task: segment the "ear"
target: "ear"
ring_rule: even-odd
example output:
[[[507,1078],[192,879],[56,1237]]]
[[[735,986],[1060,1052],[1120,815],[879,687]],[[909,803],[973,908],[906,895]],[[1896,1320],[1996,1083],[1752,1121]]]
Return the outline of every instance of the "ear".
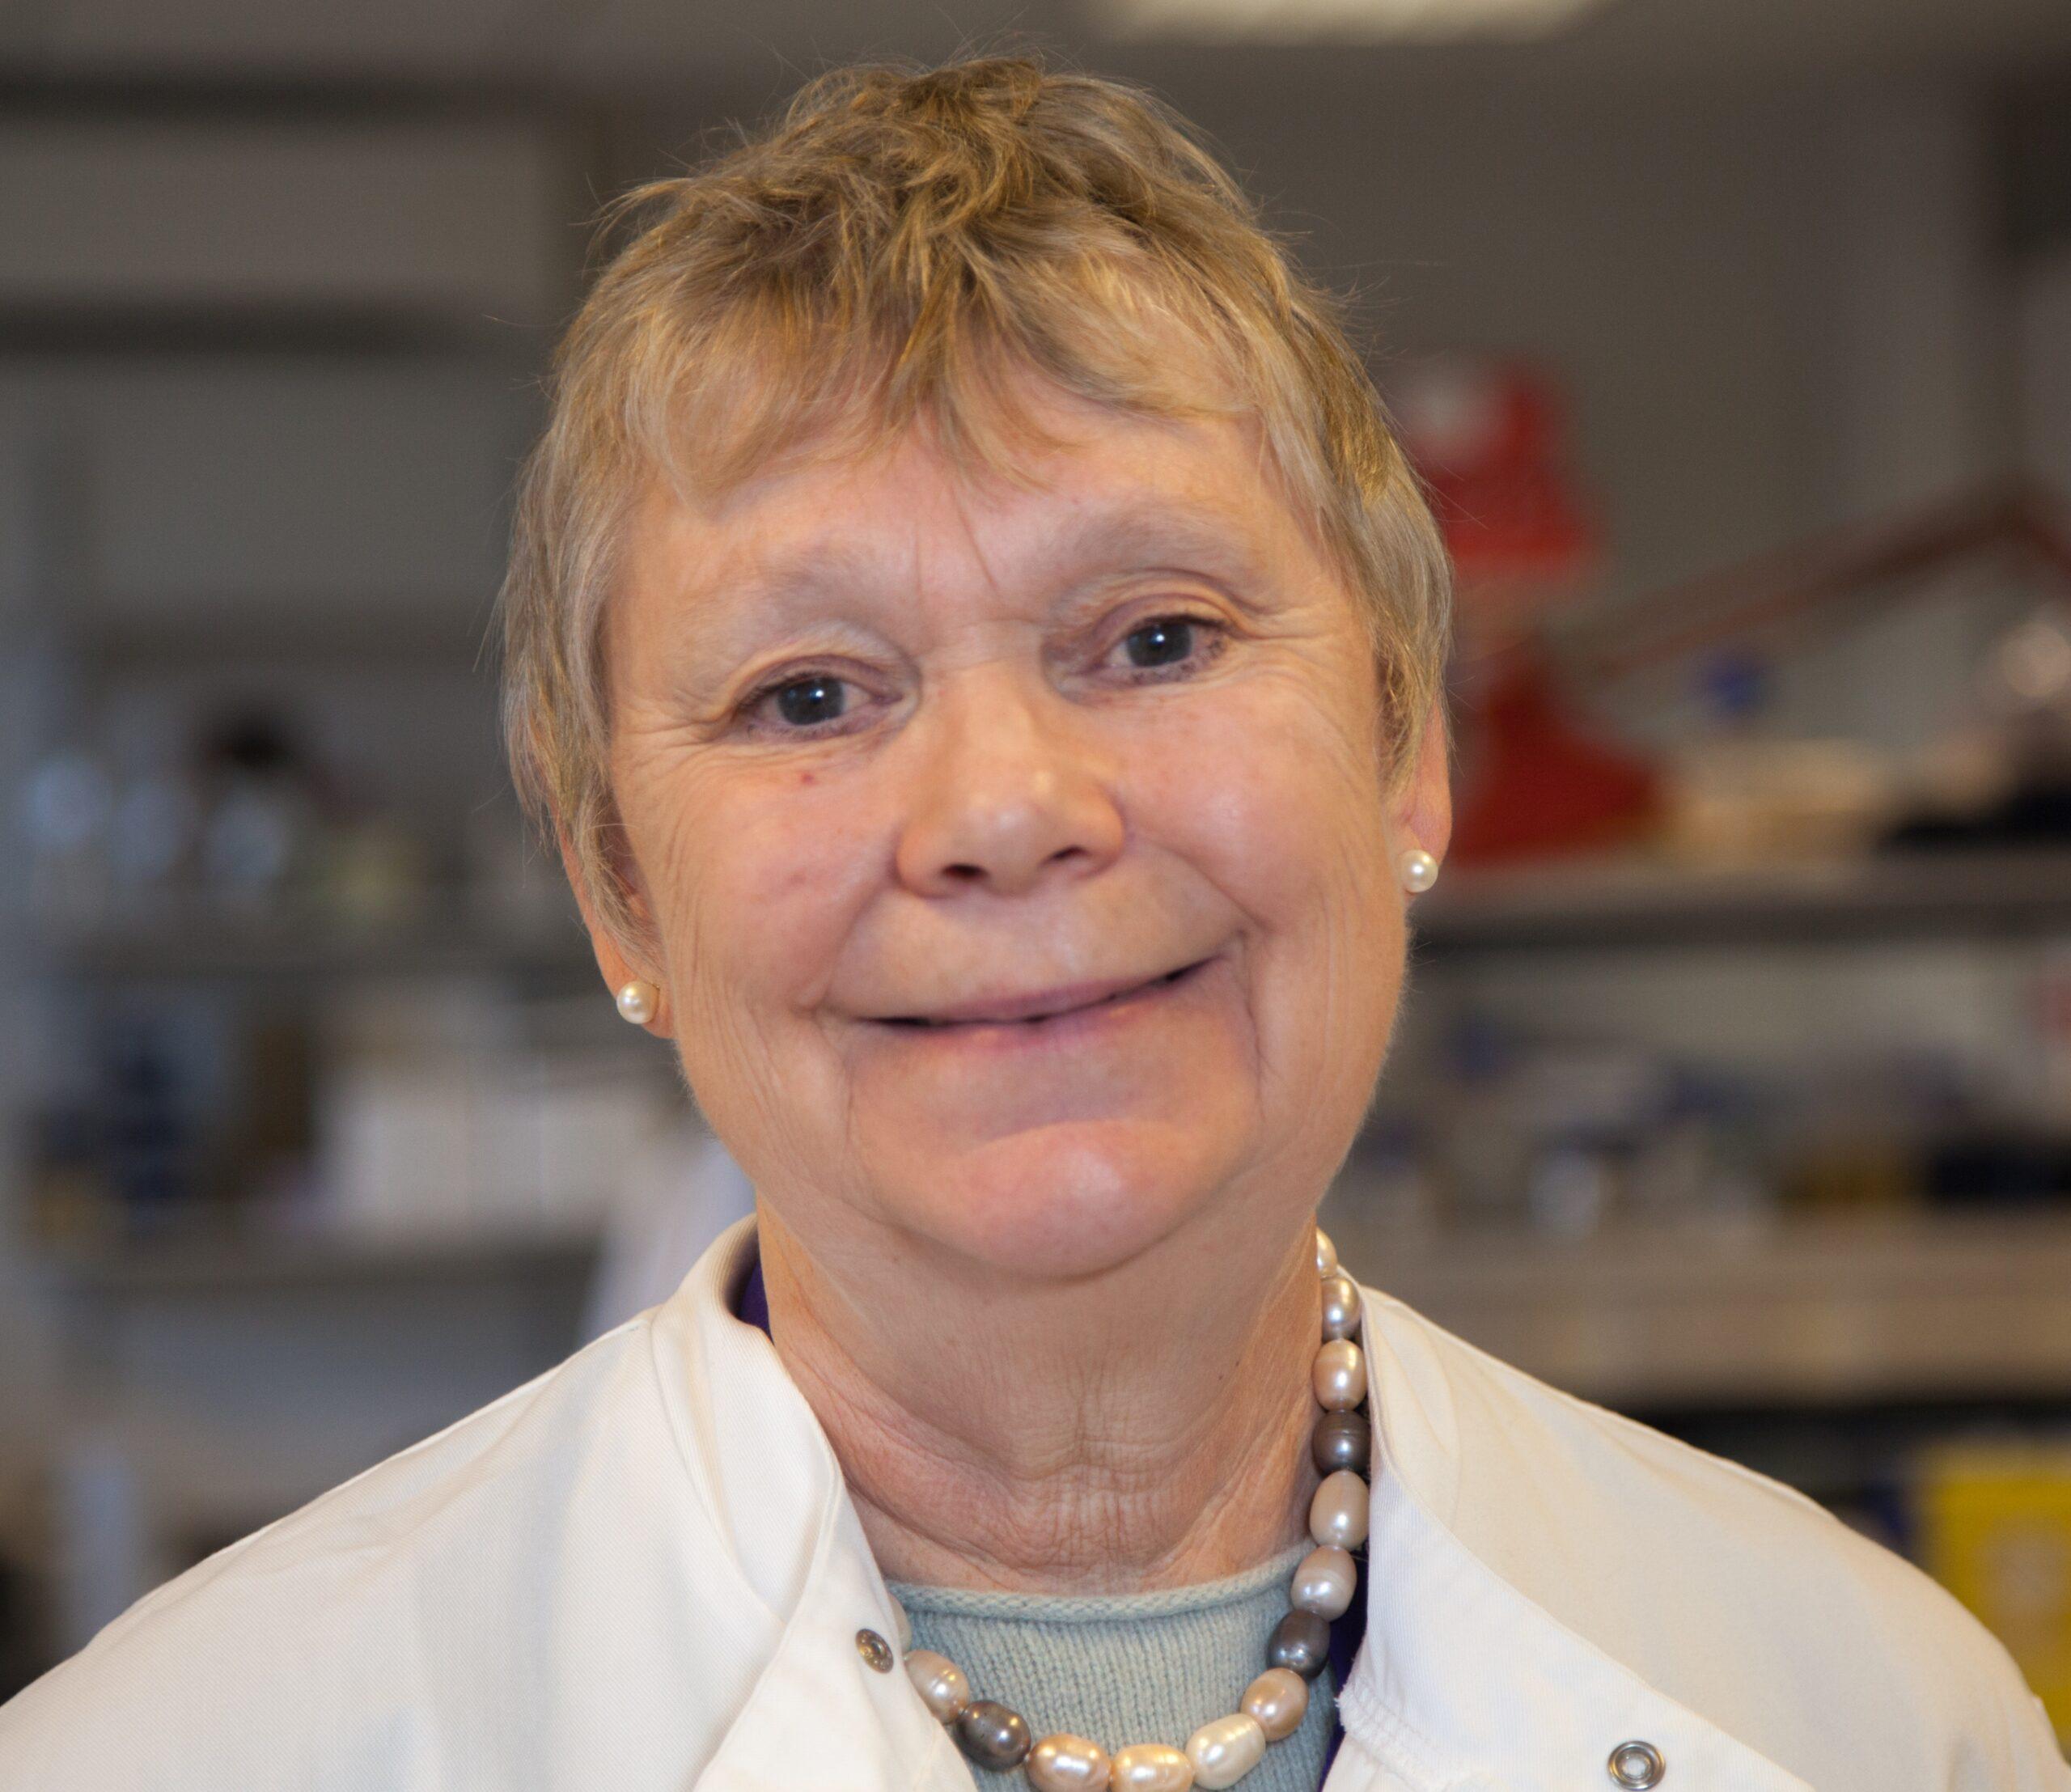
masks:
[[[669,1037],[667,992],[659,975],[633,962],[616,933],[605,924],[594,901],[591,888],[565,828],[557,828],[556,839],[565,871],[575,897],[600,972],[614,1001],[627,983],[636,979],[652,983],[660,994],[653,1015],[642,1029],[658,1037]]]
[[[1452,830],[1449,732],[1442,697],[1434,705],[1419,734],[1412,760],[1404,773],[1390,808],[1389,819],[1397,852],[1419,847],[1442,863]]]

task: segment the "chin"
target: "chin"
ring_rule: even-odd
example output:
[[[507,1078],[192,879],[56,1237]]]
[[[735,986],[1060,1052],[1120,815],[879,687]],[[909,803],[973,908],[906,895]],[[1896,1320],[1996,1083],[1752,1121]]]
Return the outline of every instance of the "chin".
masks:
[[[916,1193],[906,1218],[914,1227],[955,1253],[1025,1280],[1069,1280],[1112,1270],[1155,1245],[1212,1201],[1234,1168],[1234,1154],[1217,1150],[1200,1126],[1110,1120],[1061,1122],[916,1162],[906,1187]]]

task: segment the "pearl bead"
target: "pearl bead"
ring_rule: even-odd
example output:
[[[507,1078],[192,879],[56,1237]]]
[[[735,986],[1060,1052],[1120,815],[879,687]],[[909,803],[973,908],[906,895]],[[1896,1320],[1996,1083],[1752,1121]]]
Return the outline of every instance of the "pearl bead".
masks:
[[[905,1663],[908,1675],[932,1714],[942,1723],[951,1722],[970,1704],[971,1689],[965,1673],[951,1661],[935,1651],[924,1649],[908,1652]]]
[[[1353,1469],[1363,1474],[1370,1466],[1371,1451],[1371,1428],[1366,1416],[1358,1412],[1330,1412],[1320,1415],[1312,1434],[1312,1458],[1319,1473],[1328,1475],[1341,1469]]]
[[[1328,1665],[1330,1636],[1328,1623],[1312,1611],[1291,1610],[1282,1617],[1269,1640],[1267,1650],[1268,1667],[1289,1669],[1306,1679],[1312,1679]]]
[[[1338,1257],[1334,1244],[1328,1235],[1319,1228],[1315,1232],[1316,1269],[1319,1277],[1328,1277],[1336,1273],[1338,1269]]]
[[[1262,1727],[1256,1718],[1240,1713],[1214,1720],[1196,1730],[1186,1744],[1185,1752],[1194,1769],[1194,1784],[1211,1792],[1232,1786],[1263,1759],[1267,1739]]]
[[[1322,1335],[1327,1341],[1349,1337],[1358,1328],[1361,1318],[1361,1300],[1356,1283],[1340,1273],[1325,1277],[1321,1283],[1322,1304],[1321,1317]]]
[[[1032,1739],[1027,1721],[1017,1712],[993,1701],[979,1700],[967,1706],[954,1720],[955,1739],[967,1757],[992,1771],[1002,1771],[1020,1764],[1030,1752]]]
[[[622,985],[616,993],[616,1001],[618,1011],[623,1019],[633,1024],[644,1026],[653,1019],[659,1009],[659,991],[653,983],[633,979]]]
[[[1268,1740],[1275,1741],[1285,1738],[1299,1727],[1306,1714],[1309,1701],[1308,1684],[1298,1674],[1281,1667],[1266,1669],[1252,1681],[1240,1701],[1241,1710],[1257,1721]]]
[[[1357,1407],[1366,1397],[1367,1389],[1366,1368],[1360,1347],[1346,1339],[1328,1341],[1319,1349],[1314,1362],[1313,1379],[1315,1396],[1319,1404],[1330,1411],[1346,1411]]]
[[[1334,1620],[1349,1608],[1357,1589],[1357,1568],[1347,1551],[1332,1545],[1322,1545],[1310,1552],[1297,1569],[1291,1584],[1290,1599],[1296,1611],[1312,1613],[1324,1620]]]
[[[1161,1744],[1146,1743],[1126,1746],[1112,1757],[1110,1786],[1115,1792],[1188,1792],[1194,1783],[1194,1769],[1188,1756],[1179,1750]]]
[[[1110,1785],[1111,1764],[1107,1753],[1095,1743],[1069,1733],[1058,1733],[1040,1740],[1024,1763],[1024,1775],[1038,1792],[1101,1792]]]
[[[1370,1493],[1366,1479],[1352,1469],[1342,1469],[1327,1476],[1319,1486],[1312,1500],[1309,1520],[1311,1536],[1318,1544],[1334,1545],[1347,1551],[1357,1548],[1367,1539]]]
[[[1438,862],[1432,854],[1421,849],[1409,849],[1402,854],[1399,864],[1399,872],[1403,888],[1412,893],[1421,893],[1434,887],[1438,874]]]

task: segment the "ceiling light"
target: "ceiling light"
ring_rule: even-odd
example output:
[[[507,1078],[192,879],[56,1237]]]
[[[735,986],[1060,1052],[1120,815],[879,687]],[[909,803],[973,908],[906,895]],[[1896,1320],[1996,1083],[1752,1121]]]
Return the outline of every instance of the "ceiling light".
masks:
[[[1528,39],[1553,34],[1602,5],[1604,0],[1102,0],[1098,14],[1114,36],[1135,39],[1180,39],[1199,42],[1370,42],[1489,38]]]

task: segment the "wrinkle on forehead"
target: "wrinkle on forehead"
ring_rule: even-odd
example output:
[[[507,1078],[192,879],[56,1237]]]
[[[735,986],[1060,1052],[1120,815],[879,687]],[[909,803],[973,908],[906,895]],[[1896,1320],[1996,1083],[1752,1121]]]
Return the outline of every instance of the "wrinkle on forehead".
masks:
[[[1223,444],[1178,427],[1171,455],[1130,455],[1110,483],[1097,460],[1101,438],[1082,438],[1033,470],[1027,491],[1002,491],[994,481],[972,479],[922,439],[859,459],[854,472],[862,480],[898,479],[903,456],[915,455],[911,507],[874,516],[843,502],[841,471],[832,490],[808,474],[766,477],[716,508],[701,506],[670,518],[659,492],[648,515],[660,528],[647,540],[668,553],[671,532],[685,564],[671,598],[718,633],[820,613],[858,593],[898,590],[923,599],[938,564],[956,561],[992,592],[1048,599],[1103,581],[1164,573],[1203,577],[1242,605],[1264,585],[1276,560],[1275,524],[1291,524],[1272,488],[1250,485],[1246,460],[1201,452]],[[1041,492],[1065,493],[1068,501],[1045,511],[1034,559],[1024,536],[1019,551],[998,538],[999,506]],[[699,622],[686,613],[680,625],[696,630]]]

